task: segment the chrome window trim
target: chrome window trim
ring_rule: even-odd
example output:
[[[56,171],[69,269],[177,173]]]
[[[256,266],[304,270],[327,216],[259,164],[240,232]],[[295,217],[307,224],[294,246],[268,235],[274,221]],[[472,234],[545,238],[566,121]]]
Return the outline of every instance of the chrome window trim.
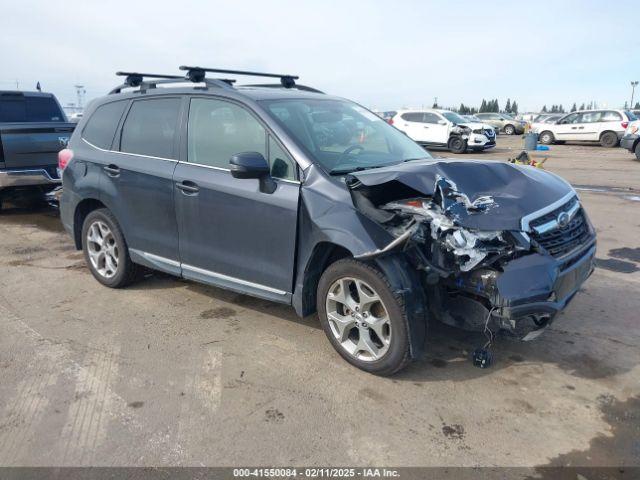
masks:
[[[231,172],[231,170],[227,168],[219,167],[191,162],[152,156],[146,155],[123,152],[104,149],[94,145],[83,137],[81,138],[84,142],[93,148],[106,153],[111,153],[125,155],[130,155],[140,157],[167,161],[206,168],[222,171]],[[301,182],[297,180],[292,180],[274,177],[271,177],[275,180],[293,184],[301,185]]]
[[[187,161],[179,161],[179,163],[187,165],[191,165],[206,168],[227,172],[231,173],[231,170],[227,168],[201,164]],[[285,179],[277,177],[273,177],[272,176],[273,180],[285,182],[295,184],[301,184],[301,182],[297,180],[293,180]]]
[[[521,218],[521,230],[524,232],[530,232],[530,222],[558,208],[577,196],[576,192],[572,190],[572,191],[557,201],[537,211],[527,215]]]
[[[174,162],[178,163],[179,161],[175,159],[171,159],[162,157],[132,153],[104,149],[100,147],[94,145],[83,137],[81,138],[84,142],[93,148],[106,153],[111,153],[123,155],[129,155],[139,157],[154,159]]]

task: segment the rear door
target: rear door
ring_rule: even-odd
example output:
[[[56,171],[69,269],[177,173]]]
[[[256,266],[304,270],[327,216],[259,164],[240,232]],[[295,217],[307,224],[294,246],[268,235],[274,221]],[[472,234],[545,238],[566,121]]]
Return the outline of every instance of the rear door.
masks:
[[[105,204],[112,210],[123,230],[132,256],[135,260],[179,274],[178,232],[173,199],[173,175],[177,161],[179,121],[182,113],[184,99],[179,96],[160,96],[146,99],[137,99],[131,102],[115,141],[113,151],[105,152],[101,159],[101,173],[100,186]]]
[[[417,142],[429,142],[429,137],[428,133],[424,127],[423,120],[423,112],[404,112],[400,117],[399,125],[395,125],[400,129],[403,130],[410,138]]]
[[[300,184],[297,178],[297,167],[287,152],[256,115],[246,107],[238,103],[208,96],[190,98],[187,130],[182,149],[182,158],[175,171],[174,180],[175,209],[180,231],[180,254],[183,276],[189,278],[276,301],[289,302],[292,291]],[[230,174],[229,161],[232,155],[249,151],[259,152],[269,160],[277,188],[273,193],[262,192],[258,179],[236,179]]]

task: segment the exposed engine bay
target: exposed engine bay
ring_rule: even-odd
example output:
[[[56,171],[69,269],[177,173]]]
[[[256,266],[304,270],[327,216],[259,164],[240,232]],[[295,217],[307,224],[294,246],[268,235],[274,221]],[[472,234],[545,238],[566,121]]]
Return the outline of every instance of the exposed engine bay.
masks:
[[[564,266],[531,235],[522,229],[520,220],[535,207],[533,198],[540,200],[539,194],[528,201],[522,197],[532,193],[518,190],[518,169],[513,176],[511,169],[531,167],[492,166],[489,175],[479,162],[477,178],[467,170],[465,182],[477,188],[461,188],[452,180],[443,176],[443,170],[455,169],[455,165],[436,161],[430,175],[396,175],[384,182],[373,181],[386,177],[381,172],[354,174],[346,179],[356,208],[385,228],[395,238],[382,248],[357,256],[363,259],[400,251],[407,255],[414,267],[421,272],[432,315],[444,323],[476,331],[506,330],[519,338],[527,340],[534,338],[570,300],[574,292],[563,291]],[[584,281],[591,272],[595,237],[585,215],[580,212],[583,222],[568,233],[579,240],[571,253],[584,263],[571,278],[571,284]],[[567,203],[576,218],[579,207],[577,197]],[[567,197],[570,187],[557,182],[554,186]],[[549,176],[547,190],[556,178]],[[539,175],[524,170],[525,175]],[[556,193],[551,199],[551,203],[559,197]],[[504,170],[496,175],[496,167]]]

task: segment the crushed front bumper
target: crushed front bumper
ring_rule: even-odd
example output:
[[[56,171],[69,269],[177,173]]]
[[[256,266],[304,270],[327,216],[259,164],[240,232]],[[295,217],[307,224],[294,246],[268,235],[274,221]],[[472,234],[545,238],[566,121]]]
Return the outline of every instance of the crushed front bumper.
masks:
[[[0,189],[11,187],[23,187],[45,185],[56,185],[61,183],[61,180],[54,169],[36,168],[31,169],[16,169],[0,170]]]
[[[551,256],[534,253],[512,260],[505,265],[502,271],[487,268],[479,269],[459,275],[448,286],[448,294],[443,297],[444,305],[449,321],[445,317],[445,322],[467,329],[480,331],[487,325],[493,330],[507,330],[522,338],[527,334],[548,324],[561,311],[567,306],[593,271],[596,246],[594,241],[584,247],[580,251],[562,259],[557,259]]]

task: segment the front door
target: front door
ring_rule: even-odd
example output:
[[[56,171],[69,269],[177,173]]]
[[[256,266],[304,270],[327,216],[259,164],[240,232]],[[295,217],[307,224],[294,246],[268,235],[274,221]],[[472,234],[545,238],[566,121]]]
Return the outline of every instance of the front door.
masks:
[[[212,98],[193,97],[190,101],[187,131],[182,161],[177,166],[174,176],[174,191],[176,215],[179,227],[180,260],[184,277],[201,281],[276,301],[289,302],[292,290],[297,228],[298,199],[300,187],[295,164],[289,155],[252,112],[236,103]],[[271,194],[261,191],[259,179],[235,179],[229,171],[229,161],[232,155],[250,151],[259,152],[269,160],[277,187]]]
[[[450,122],[440,115],[432,112],[425,112],[423,120],[424,124],[423,127],[425,130],[429,143],[440,145],[447,145],[449,137]]]
[[[584,131],[584,125],[579,124],[581,114],[577,112],[566,116],[561,120],[553,130],[554,135],[556,140],[564,141],[569,140],[580,140],[580,131]]]

